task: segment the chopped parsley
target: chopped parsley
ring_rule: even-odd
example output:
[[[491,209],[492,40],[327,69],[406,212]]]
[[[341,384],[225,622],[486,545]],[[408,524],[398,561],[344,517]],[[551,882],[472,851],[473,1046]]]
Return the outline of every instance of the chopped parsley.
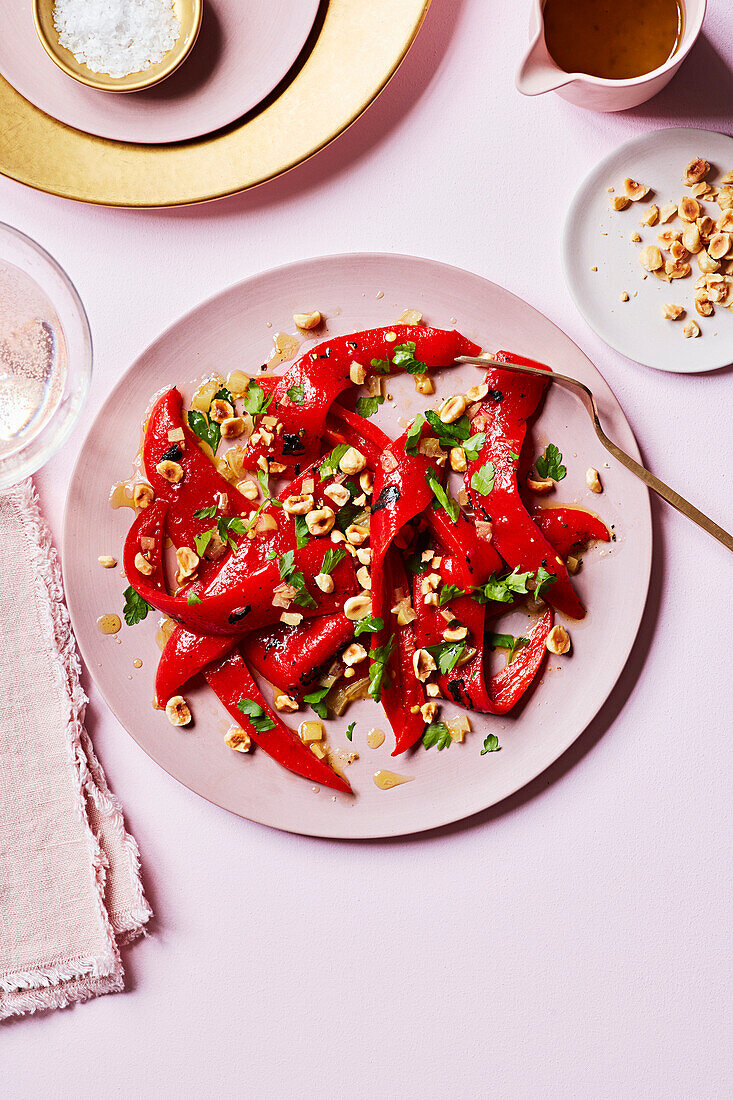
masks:
[[[294,558],[295,550],[290,550],[283,554],[280,560],[280,572],[281,580],[296,589],[296,593],[292,598],[292,602],[300,606],[312,608],[317,607],[317,602],[307,589],[304,576],[301,571],[296,570]]]
[[[339,462],[349,449],[348,444],[338,444],[330,453],[324,457],[319,469],[320,479],[322,481],[339,472]]]
[[[190,410],[187,415],[189,427],[195,435],[210,446],[215,455],[221,439],[221,429],[219,424],[212,420],[205,414],[199,410]],[[212,401],[219,399],[227,401],[234,410],[235,402],[230,391],[225,387],[221,387],[213,396]]]
[[[383,404],[385,400],[384,396],[378,395],[372,396],[360,397],[356,403],[356,411],[361,417],[368,418],[375,414],[379,406]]]
[[[248,698],[238,700],[237,708],[246,716],[256,732],[260,733],[275,728],[275,723],[260,704],[253,700]]]
[[[192,514],[194,519],[212,518],[216,515],[217,507],[215,504],[208,507],[199,509]]]
[[[194,593],[190,593],[187,597],[187,604],[194,605],[201,604],[201,599]]]
[[[444,584],[440,592],[439,601],[439,606],[443,606],[453,600],[465,596],[467,593],[456,585],[448,584]]]
[[[442,485],[435,472],[432,468],[425,471],[425,480],[433,492],[436,504],[434,506],[441,507],[446,511],[454,523],[457,523],[459,517],[460,509],[457,501],[453,499]]]
[[[330,690],[329,686],[319,687],[312,692],[304,696],[304,702],[310,706],[321,719],[326,720],[328,717],[328,710],[326,705],[323,701]]]
[[[392,358],[392,364],[401,368],[411,375],[427,373],[427,365],[415,358],[416,344],[414,341],[408,341],[404,343],[396,346]]]
[[[415,456],[417,454],[423,426],[426,421],[425,417],[422,413],[418,413],[412,425],[407,430],[404,449],[406,453]]]
[[[375,372],[379,373],[390,374],[390,363],[388,359],[383,359],[373,358],[371,361],[371,367]]]
[[[535,584],[534,597],[536,603],[549,586],[557,581],[557,576],[548,572],[542,565],[535,575]]]
[[[443,423],[438,413],[433,410],[426,410],[425,417],[442,447],[452,447],[460,444],[470,437],[470,420],[465,414],[452,423]]]
[[[370,615],[356,622],[353,636],[358,637],[363,634],[370,633],[377,633],[384,628],[384,622],[382,618]]]
[[[345,732],[346,739],[352,742],[354,729],[355,729],[356,722],[352,721],[347,728]]]
[[[490,734],[485,738],[483,747],[480,754],[484,755],[490,752],[499,751],[501,747],[498,738],[495,734]]]
[[[505,634],[489,633],[487,636],[487,642],[491,649],[506,649],[508,652],[508,663],[511,663],[517,650],[524,647],[530,643],[528,637],[515,637],[510,634]]]
[[[395,648],[395,637],[393,633],[383,646],[370,650],[370,663],[368,676],[369,680],[368,694],[374,700],[379,702],[384,688],[389,686],[389,682],[386,678],[386,668]]]
[[[468,438],[462,445],[464,451],[468,460],[473,461],[477,460],[486,440],[486,433],[480,432]]]
[[[508,449],[507,453],[508,457],[514,460],[519,460],[520,456],[516,453]]]
[[[440,751],[451,746],[452,738],[449,727],[444,722],[432,722],[425,730],[423,736],[423,745],[426,750],[434,746]]]
[[[263,389],[256,381],[252,380],[248,385],[243,398],[245,411],[251,415],[255,424],[260,416],[266,412],[273,399],[272,393],[266,395]]]
[[[289,388],[286,392],[288,397],[294,404],[301,405],[305,402],[305,391],[303,385],[297,385]]]
[[[457,642],[443,642],[437,645],[430,647],[426,647],[435,660],[440,674],[445,675],[454,669],[465,651],[466,647],[465,641]]]
[[[130,585],[124,591],[125,600],[123,613],[126,624],[129,626],[135,625],[145,619],[152,608]]]
[[[566,476],[566,468],[562,463],[562,455],[558,447],[554,443],[549,443],[543,455],[538,457],[535,464],[538,475],[542,478],[546,479],[548,478],[558,482]]]
[[[296,545],[297,549],[301,549],[308,543],[310,535],[308,529],[305,516],[301,515],[297,515],[295,519]]]
[[[203,556],[213,537],[217,534],[222,543],[229,546],[232,551],[236,553],[238,546],[231,534],[246,534],[255,520],[246,523],[242,517],[234,516],[220,516],[215,526],[196,535],[194,541],[197,553],[199,557]],[[260,508],[255,516],[259,514]]]
[[[325,552],[320,572],[323,574],[330,574],[346,556],[346,551],[342,549],[329,549]]]
[[[491,575],[485,583],[475,588],[472,595],[474,599],[479,603],[493,602],[508,603],[512,602],[516,596],[528,595],[527,581],[534,575],[530,572],[520,573],[517,567],[509,574],[500,578],[496,573]]]
[[[471,488],[480,495],[485,496],[491,493],[494,488],[495,468],[492,462],[488,462],[473,472],[470,482]]]

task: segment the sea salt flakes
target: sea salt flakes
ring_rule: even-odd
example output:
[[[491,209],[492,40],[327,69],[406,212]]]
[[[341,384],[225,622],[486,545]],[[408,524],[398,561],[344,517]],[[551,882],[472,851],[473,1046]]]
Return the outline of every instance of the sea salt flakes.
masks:
[[[59,35],[59,43],[71,52],[77,60],[96,73],[104,73],[114,77],[122,77],[142,71],[161,61],[179,37],[181,28],[172,6],[172,0],[56,0],[54,11],[54,22]]]

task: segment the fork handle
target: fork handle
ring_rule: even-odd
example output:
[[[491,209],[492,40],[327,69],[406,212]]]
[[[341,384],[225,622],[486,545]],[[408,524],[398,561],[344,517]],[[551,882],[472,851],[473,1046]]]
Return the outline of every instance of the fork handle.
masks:
[[[605,447],[614,457],[672,506],[725,546],[728,550],[733,551],[733,536],[729,533],[626,453],[606,436],[596,420],[595,425],[597,434]]]

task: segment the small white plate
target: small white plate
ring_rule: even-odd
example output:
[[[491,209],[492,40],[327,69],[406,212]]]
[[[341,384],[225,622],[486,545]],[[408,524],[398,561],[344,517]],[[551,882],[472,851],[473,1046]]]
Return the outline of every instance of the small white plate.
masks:
[[[712,164],[708,178],[714,185],[733,168],[733,138],[716,132],[690,128],[666,128],[625,143],[599,163],[581,184],[570,206],[563,233],[563,260],[566,280],[573,299],[586,321],[607,344],[632,360],[657,369],[680,373],[694,373],[718,369],[733,363],[733,311],[717,305],[711,318],[699,317],[694,308],[694,285],[700,272],[693,256],[691,276],[667,284],[644,272],[637,254],[645,245],[658,244],[657,236],[666,226],[645,227],[638,225],[651,202],[660,205],[692,193],[682,180],[685,166],[698,155]],[[611,210],[608,188],[614,186],[616,194],[623,194],[623,180],[628,176],[650,187],[654,193],[621,211]],[[661,315],[664,302],[685,306],[686,314],[673,323]],[[701,337],[685,339],[682,328],[690,317],[700,324]],[[701,201],[704,212],[717,220],[721,212],[716,203]],[[632,243],[631,236],[636,230],[642,238],[642,243]],[[630,296],[626,303],[621,300],[624,292]],[[681,227],[679,219],[669,226]]]

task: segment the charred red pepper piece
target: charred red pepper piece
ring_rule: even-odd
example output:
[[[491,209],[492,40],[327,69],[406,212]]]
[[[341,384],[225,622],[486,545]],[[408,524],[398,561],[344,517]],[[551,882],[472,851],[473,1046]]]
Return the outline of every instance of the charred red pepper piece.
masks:
[[[300,694],[307,690],[327,663],[353,639],[354,625],[343,613],[295,626],[280,625],[248,636],[242,644],[242,652],[249,666],[278,688]]]
[[[146,474],[157,498],[167,500],[170,505],[167,522],[168,534],[176,546],[194,547],[195,536],[215,525],[216,519],[209,518],[195,519],[194,512],[217,503],[217,498],[226,497],[226,515],[248,516],[254,508],[253,504],[219,474],[214,464],[200,448],[197,438],[189,429],[183,417],[182,395],[175,387],[164,393],[155,404],[149,418],[144,438],[143,455]],[[157,472],[157,465],[167,458],[183,467],[184,478],[177,484],[168,481]],[[183,429],[184,445],[169,441],[169,433]],[[212,565],[204,559],[201,569],[211,571]]]
[[[557,554],[566,560],[573,548],[585,545],[592,540],[608,542],[610,537],[607,527],[598,517],[583,509],[569,506],[559,506],[546,508],[536,507],[532,509],[531,516]]]
[[[380,612],[386,626],[374,638],[372,649],[388,644],[389,638],[394,637],[394,651],[387,666],[385,679],[380,700],[395,735],[395,747],[393,755],[403,752],[421,738],[425,723],[419,709],[425,701],[423,688],[414,671],[413,660],[415,644],[412,624],[401,625],[391,613],[391,607],[395,605],[401,592],[403,597],[409,596],[409,584],[401,560],[393,549],[386,557],[383,584],[383,588],[386,598]]]
[[[486,440],[477,460],[469,462],[465,482],[478,518],[492,523],[492,543],[509,566],[536,573],[542,567],[557,578],[543,591],[543,598],[552,606],[575,619],[584,618],[585,611],[573,589],[564,563],[529,515],[519,495],[516,476],[518,460],[512,455],[519,455],[525,438],[527,421],[537,408],[547,384],[537,376],[511,375],[497,367],[488,370],[485,379],[490,391],[472,422],[473,432],[486,432]],[[492,463],[494,470],[493,489],[484,496],[471,487],[472,475],[487,463]],[[545,365],[503,352],[497,352],[496,359],[508,358],[549,371]]]
[[[351,786],[333,771],[325,762],[318,759],[307,745],[303,743],[295,732],[285,725],[267,703],[250,673],[240,653],[235,652],[210,667],[205,671],[205,678],[238,726],[244,728],[259,747],[285,768],[314,782],[345,793],[351,793]],[[271,729],[259,732],[237,706],[242,699],[250,699],[259,704],[274,724]]]
[[[352,334],[328,340],[307,351],[279,377],[272,391],[273,402],[283,429],[268,448],[260,443],[247,447],[245,465],[253,469],[259,455],[268,455],[287,465],[313,461],[319,451],[328,411],[338,396],[352,385],[350,369],[352,362],[360,363],[370,375],[373,371],[372,360],[390,361],[390,371],[399,372],[402,368],[391,363],[395,349],[407,343],[415,343],[414,358],[430,367],[451,365],[458,354],[476,355],[480,348],[455,330],[430,329],[424,326],[397,325]],[[297,388],[298,395],[296,400],[288,392]]]
[[[278,622],[283,609],[272,605],[273,590],[281,583],[280,564],[277,558],[265,562],[255,569],[245,567],[229,571],[226,588],[212,595],[204,594],[199,603],[189,604],[185,596],[172,596],[150,583],[150,578],[140,573],[133,563],[139,548],[137,525],[133,524],[125,545],[124,561],[127,578],[139,595],[158,610],[198,633],[208,634],[239,635],[245,630],[262,628]],[[314,607],[297,605],[297,610],[306,617],[331,614],[340,609],[344,600],[358,590],[351,558],[347,556],[332,570],[334,593],[322,593],[313,583],[311,595],[317,600]],[[304,548],[295,551],[295,567],[304,573],[306,582],[320,572],[324,556],[330,545],[311,540]],[[237,564],[238,554],[228,560]]]
[[[451,699],[458,705],[481,713],[504,714],[514,706],[530,686],[542,662],[545,652],[545,642],[553,621],[552,611],[548,608],[538,621],[530,635],[529,644],[517,652],[512,662],[492,677],[486,677],[484,637],[487,608],[467,596],[451,601],[451,609],[458,620],[470,630],[468,643],[476,649],[476,655],[464,665],[438,677],[438,682],[445,697]],[[442,644],[446,623],[438,608],[425,604],[420,584],[421,577],[415,577],[414,604],[417,615],[415,639],[417,647],[426,648]]]

